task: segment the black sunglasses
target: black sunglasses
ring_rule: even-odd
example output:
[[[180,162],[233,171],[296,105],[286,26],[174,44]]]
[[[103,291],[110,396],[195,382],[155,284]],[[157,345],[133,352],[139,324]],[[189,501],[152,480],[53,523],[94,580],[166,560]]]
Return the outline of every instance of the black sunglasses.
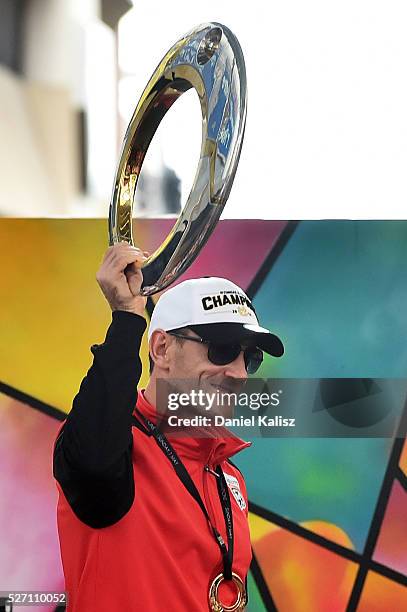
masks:
[[[248,374],[253,374],[257,372],[263,360],[263,351],[255,347],[243,347],[238,343],[234,343],[222,344],[196,337],[186,335],[173,331],[168,331],[167,333],[176,337],[179,338],[193,341],[208,345],[208,358],[210,362],[216,365],[225,365],[233,362],[243,350],[246,370]]]

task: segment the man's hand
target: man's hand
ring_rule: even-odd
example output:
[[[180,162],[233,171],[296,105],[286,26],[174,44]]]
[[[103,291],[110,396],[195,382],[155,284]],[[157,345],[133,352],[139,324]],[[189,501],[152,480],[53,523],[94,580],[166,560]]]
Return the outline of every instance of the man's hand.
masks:
[[[141,268],[149,253],[132,246],[126,242],[121,242],[108,248],[101,265],[96,275],[97,281],[113,312],[119,310],[131,312],[143,316],[145,309],[147,298],[140,296],[140,290],[143,279]]]

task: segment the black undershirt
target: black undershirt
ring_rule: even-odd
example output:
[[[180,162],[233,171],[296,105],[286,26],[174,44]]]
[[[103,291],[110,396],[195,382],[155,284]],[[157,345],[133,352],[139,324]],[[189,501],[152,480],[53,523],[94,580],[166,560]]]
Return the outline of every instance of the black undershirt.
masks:
[[[92,346],[93,363],[82,382],[78,393],[74,399],[72,408],[55,445],[53,470],[54,476],[59,483],[72,509],[78,518],[92,528],[101,528],[114,524],[126,514],[133,503],[135,490],[132,463],[132,414],[137,398],[137,386],[141,375],[142,367],[139,355],[142,337],[146,327],[146,321],[142,316],[122,311],[114,311],[112,315],[112,321],[103,344]]]

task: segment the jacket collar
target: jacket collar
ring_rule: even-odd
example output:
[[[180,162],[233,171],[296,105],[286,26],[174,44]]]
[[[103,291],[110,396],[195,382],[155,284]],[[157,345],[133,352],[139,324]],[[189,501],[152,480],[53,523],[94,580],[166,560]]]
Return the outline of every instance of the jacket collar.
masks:
[[[216,437],[203,436],[197,437],[189,436],[181,437],[177,435],[168,434],[167,436],[175,451],[181,456],[187,457],[211,465],[216,465],[234,455],[242,450],[251,446],[251,442],[247,442],[241,439],[226,428],[217,428],[217,433]],[[144,390],[139,390],[136,406],[139,412],[154,423],[157,423],[157,414],[155,406],[149,403],[144,395]]]

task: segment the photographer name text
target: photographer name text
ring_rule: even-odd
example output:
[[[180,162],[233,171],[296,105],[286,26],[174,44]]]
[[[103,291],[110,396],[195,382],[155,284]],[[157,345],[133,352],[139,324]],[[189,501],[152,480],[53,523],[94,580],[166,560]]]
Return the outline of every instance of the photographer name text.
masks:
[[[217,427],[221,426],[228,427],[295,427],[295,418],[286,418],[279,415],[272,417],[258,415],[254,415],[247,417],[242,416],[238,417],[225,417],[221,415],[206,416],[198,415],[189,418],[172,415],[168,417],[167,422],[170,427]]]

